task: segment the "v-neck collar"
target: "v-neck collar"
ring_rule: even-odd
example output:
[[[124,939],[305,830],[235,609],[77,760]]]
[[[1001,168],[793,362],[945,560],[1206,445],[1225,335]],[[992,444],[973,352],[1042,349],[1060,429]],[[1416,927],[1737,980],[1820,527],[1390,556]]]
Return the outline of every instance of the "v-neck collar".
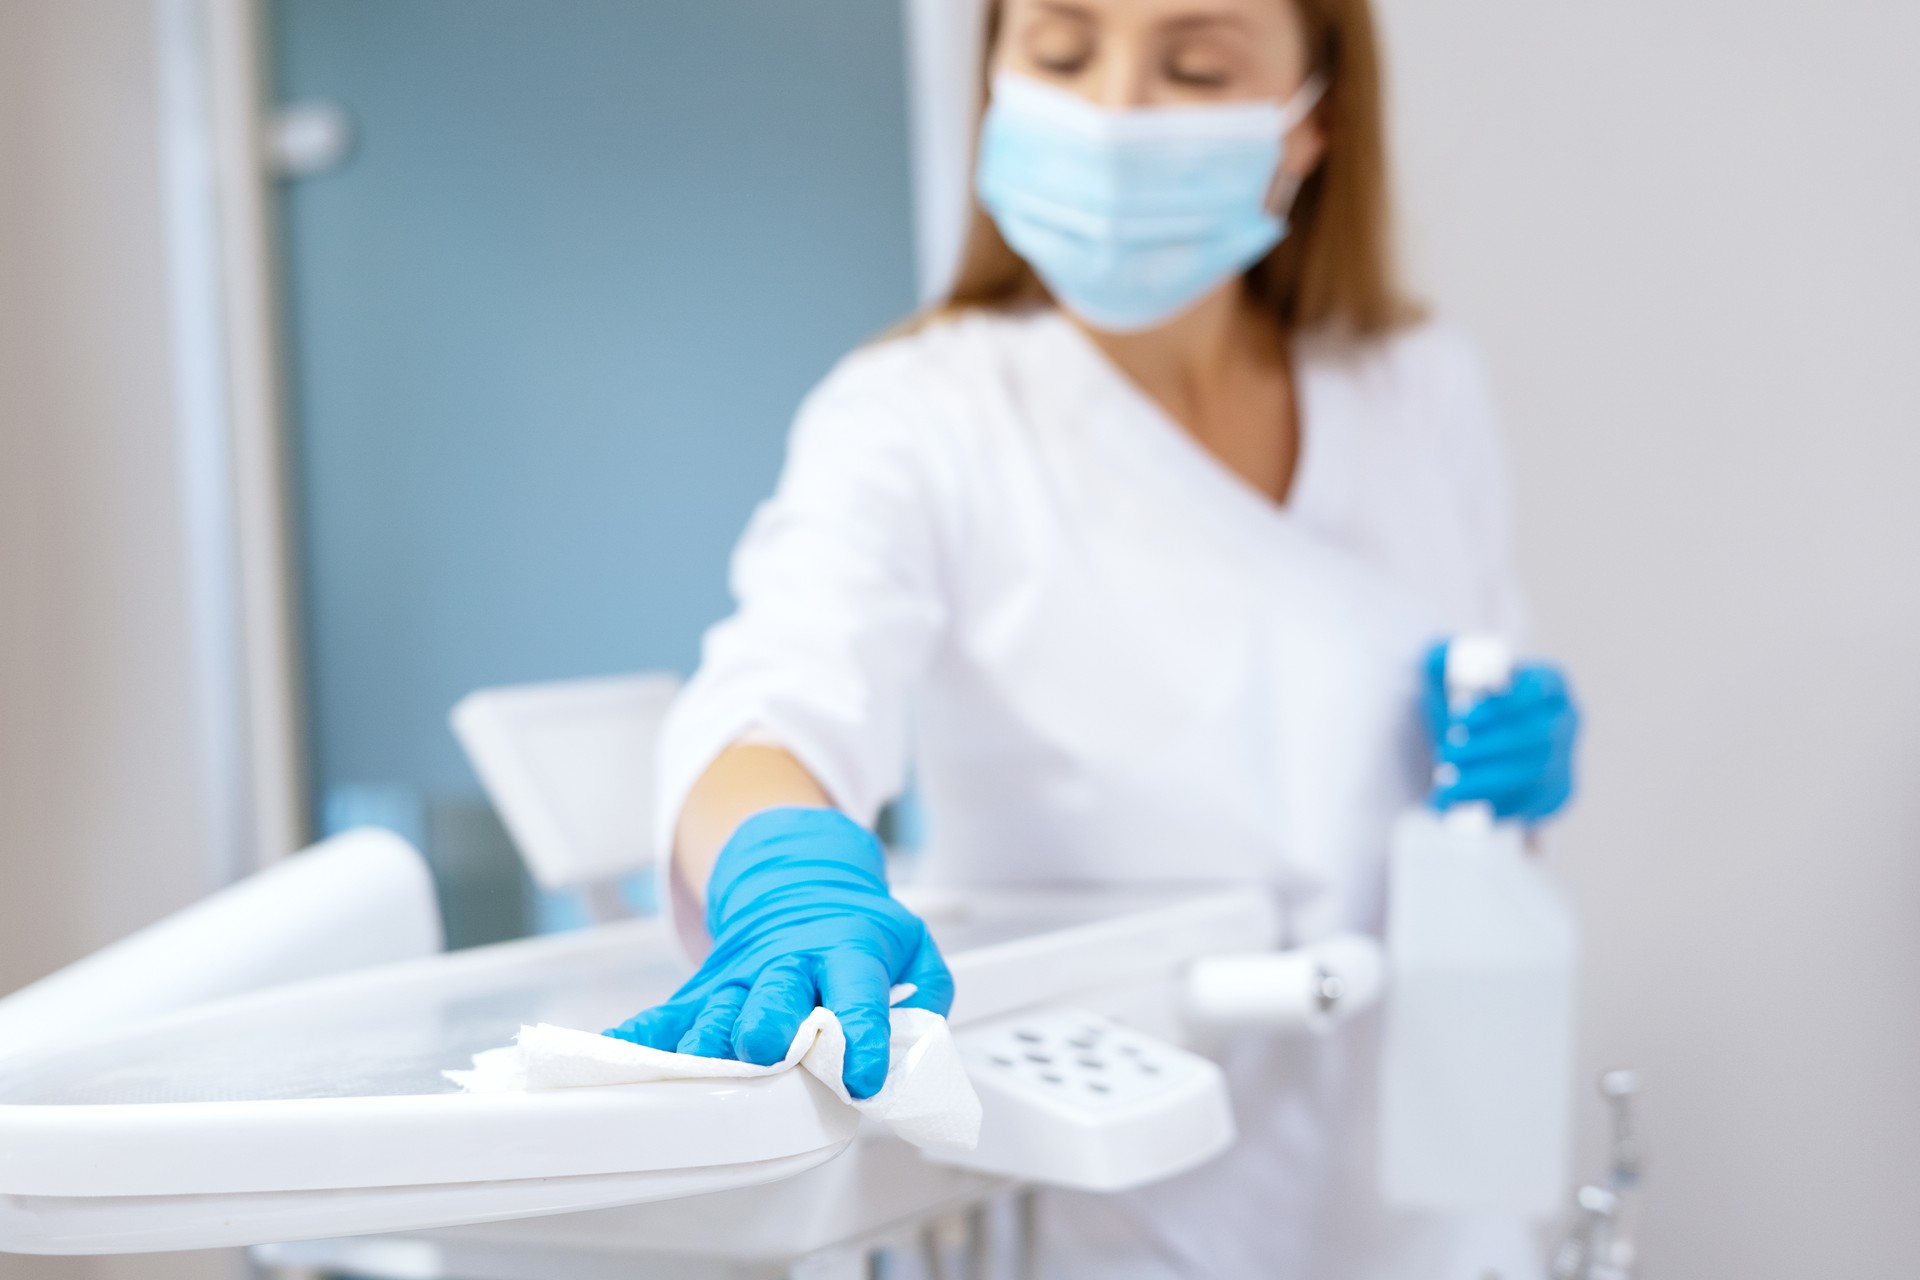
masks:
[[[1062,363],[1050,369],[1053,377],[1064,373],[1086,391],[1084,406],[1094,408],[1102,429],[1140,455],[1156,472],[1192,494],[1198,505],[1237,525],[1239,532],[1270,539],[1279,530],[1303,531],[1317,526],[1328,494],[1339,443],[1329,433],[1336,428],[1321,411],[1320,377],[1314,359],[1298,340],[1292,342],[1292,372],[1299,439],[1293,477],[1285,503],[1275,501],[1210,452],[1113,362],[1063,314],[1049,310],[1035,317],[1035,323]]]

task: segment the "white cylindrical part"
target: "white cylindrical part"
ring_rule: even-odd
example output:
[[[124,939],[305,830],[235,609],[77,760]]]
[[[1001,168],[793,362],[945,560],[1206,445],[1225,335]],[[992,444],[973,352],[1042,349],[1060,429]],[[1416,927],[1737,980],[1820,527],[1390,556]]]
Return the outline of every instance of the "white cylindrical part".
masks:
[[[280,862],[0,1001],[0,1054],[103,1031],[207,1001],[357,968],[432,954],[442,947],[441,924],[432,880],[422,857],[397,834],[370,828],[348,832]]]
[[[1377,940],[1359,935],[1339,935],[1305,948],[1205,958],[1194,963],[1187,976],[1185,995],[1188,1015],[1203,1024],[1323,1033],[1377,1002],[1384,985],[1384,957]]]

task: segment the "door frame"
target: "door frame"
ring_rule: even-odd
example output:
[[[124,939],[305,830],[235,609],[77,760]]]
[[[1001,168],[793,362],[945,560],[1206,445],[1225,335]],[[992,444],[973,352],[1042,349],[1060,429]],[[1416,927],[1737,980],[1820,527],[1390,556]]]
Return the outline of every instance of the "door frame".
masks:
[[[270,97],[264,0],[151,0],[160,89],[159,154],[166,205],[166,259],[188,556],[203,770],[209,869],[217,883],[236,879],[306,845],[310,836],[289,476],[269,132]]]
[[[944,297],[957,271],[973,207],[972,174],[974,140],[982,87],[977,78],[985,13],[983,0],[903,0],[912,156],[917,281],[923,306]]]

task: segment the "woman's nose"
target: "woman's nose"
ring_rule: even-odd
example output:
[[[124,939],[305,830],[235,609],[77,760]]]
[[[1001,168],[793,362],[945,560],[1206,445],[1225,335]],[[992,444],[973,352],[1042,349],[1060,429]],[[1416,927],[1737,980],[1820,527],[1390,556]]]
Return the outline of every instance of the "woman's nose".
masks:
[[[1151,74],[1144,51],[1126,47],[1117,41],[1108,45],[1079,86],[1082,95],[1096,105],[1110,109],[1125,109],[1149,105],[1151,98]]]

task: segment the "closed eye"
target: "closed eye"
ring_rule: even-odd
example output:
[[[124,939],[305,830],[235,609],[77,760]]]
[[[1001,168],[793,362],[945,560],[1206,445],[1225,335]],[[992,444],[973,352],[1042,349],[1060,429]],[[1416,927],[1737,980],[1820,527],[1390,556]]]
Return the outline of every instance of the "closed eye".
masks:
[[[1250,56],[1248,45],[1254,34],[1236,17],[1228,16],[1186,18],[1170,25],[1164,36],[1161,72],[1167,79],[1181,85],[1202,88],[1224,88],[1246,70]]]
[[[1221,88],[1231,82],[1231,69],[1220,60],[1183,52],[1171,53],[1163,62],[1163,73],[1169,80],[1192,87]]]
[[[1084,68],[1091,59],[1095,46],[1095,34],[1090,17],[1077,10],[1063,6],[1045,5],[1026,25],[1021,34],[1021,46],[1025,54],[1036,66],[1055,74],[1072,74]]]

